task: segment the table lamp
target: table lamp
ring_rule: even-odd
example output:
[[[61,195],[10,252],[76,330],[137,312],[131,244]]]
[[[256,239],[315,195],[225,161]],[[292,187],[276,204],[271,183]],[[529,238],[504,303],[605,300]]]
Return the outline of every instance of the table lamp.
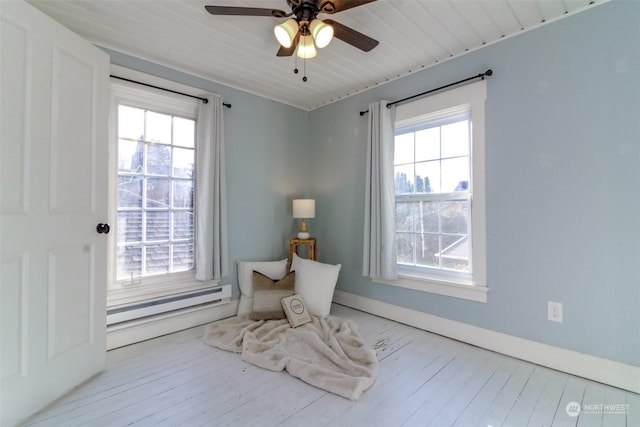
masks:
[[[311,218],[315,218],[315,199],[294,199],[293,202],[293,217],[302,219],[297,236],[301,239],[308,239],[310,235],[306,221],[306,219]]]

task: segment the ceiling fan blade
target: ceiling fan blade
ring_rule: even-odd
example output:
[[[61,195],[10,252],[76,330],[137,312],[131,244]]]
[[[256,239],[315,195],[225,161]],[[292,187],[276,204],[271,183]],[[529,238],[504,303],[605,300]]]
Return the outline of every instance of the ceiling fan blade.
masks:
[[[291,46],[288,48],[281,46],[277,53],[278,58],[279,57],[284,57],[293,55],[297,47],[299,40],[300,35],[300,31],[299,30],[293,41]]]
[[[283,17],[291,15],[284,11],[276,9],[246,7],[224,6],[214,6],[208,5],[204,7],[211,15],[224,15],[247,16]]]
[[[339,12],[369,3],[376,1],[377,0],[332,0],[323,8],[322,12],[331,14]]]
[[[368,52],[377,46],[379,42],[372,38],[351,28],[326,18],[323,22],[332,26],[334,30],[334,37],[339,39],[363,51]]]

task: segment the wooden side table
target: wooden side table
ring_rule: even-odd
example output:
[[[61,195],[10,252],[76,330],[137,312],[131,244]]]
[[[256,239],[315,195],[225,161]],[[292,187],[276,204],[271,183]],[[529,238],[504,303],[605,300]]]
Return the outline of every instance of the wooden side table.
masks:
[[[301,245],[309,245],[309,260],[316,260],[317,254],[317,247],[316,238],[301,239],[299,238],[290,238],[290,247],[289,260],[288,258],[289,265],[291,265],[293,254],[298,254],[298,247]]]

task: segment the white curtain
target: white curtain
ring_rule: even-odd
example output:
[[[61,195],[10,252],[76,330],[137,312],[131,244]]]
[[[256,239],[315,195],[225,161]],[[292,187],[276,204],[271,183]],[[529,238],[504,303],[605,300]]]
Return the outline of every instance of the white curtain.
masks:
[[[393,280],[397,278],[395,223],[395,187],[393,162],[394,158],[394,137],[395,107],[387,108],[388,101],[382,101],[369,104],[368,125],[365,205],[363,259],[363,275],[373,278]]]
[[[227,224],[224,124],[222,98],[218,95],[208,95],[209,103],[202,102],[199,106],[197,125],[196,152],[196,255],[196,279],[203,281],[218,279],[229,274]]]

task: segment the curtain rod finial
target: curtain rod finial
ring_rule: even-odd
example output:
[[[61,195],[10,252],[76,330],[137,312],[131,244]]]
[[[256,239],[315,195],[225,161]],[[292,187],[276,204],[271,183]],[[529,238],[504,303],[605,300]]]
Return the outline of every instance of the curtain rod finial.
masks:
[[[493,72],[492,69],[488,69],[484,74],[487,76],[492,76]]]

